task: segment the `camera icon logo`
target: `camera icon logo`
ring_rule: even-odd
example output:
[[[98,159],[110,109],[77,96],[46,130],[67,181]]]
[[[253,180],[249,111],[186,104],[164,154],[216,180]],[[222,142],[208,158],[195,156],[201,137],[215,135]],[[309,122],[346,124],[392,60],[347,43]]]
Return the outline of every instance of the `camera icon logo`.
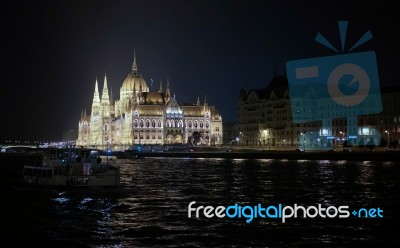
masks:
[[[320,105],[331,106],[323,111],[325,112],[329,109],[335,110],[339,109],[342,111],[334,111],[330,113],[330,119],[357,115],[378,113],[382,111],[378,73],[375,51],[364,52],[308,59],[289,61],[286,66],[290,92],[293,121],[298,122],[314,121],[318,120],[325,119],[324,114],[320,115],[312,109],[316,106],[309,105],[312,98],[315,104]]]
[[[331,73],[328,78],[327,84],[328,86],[328,91],[333,100],[338,104],[346,106],[346,105],[351,106],[357,105],[361,103],[368,96],[370,88],[370,80],[368,75],[365,70],[361,67],[355,64],[349,63],[345,64],[342,64],[336,67]],[[351,95],[345,95],[339,88],[340,79],[346,75],[352,75],[353,77],[352,81],[349,84],[349,86],[359,81],[359,86],[357,91]]]
[[[293,123],[302,123],[314,121],[322,121],[321,129],[317,132],[312,132],[314,137],[307,137],[309,143],[316,139],[321,146],[322,143],[326,144],[335,138],[332,131],[332,123],[333,119],[342,118],[347,118],[347,130],[346,134],[356,142],[360,133],[357,121],[358,116],[363,115],[374,114],[382,112],[382,105],[376,56],[374,51],[340,54],[331,56],[294,60],[286,62],[286,68],[289,87],[292,117]],[[342,51],[344,51],[347,26],[347,22],[339,22],[339,26],[342,46]],[[369,30],[348,50],[350,51],[359,46],[373,37]],[[320,34],[317,34],[316,41],[333,50],[338,52],[336,48]],[[301,136],[305,143],[306,135]]]

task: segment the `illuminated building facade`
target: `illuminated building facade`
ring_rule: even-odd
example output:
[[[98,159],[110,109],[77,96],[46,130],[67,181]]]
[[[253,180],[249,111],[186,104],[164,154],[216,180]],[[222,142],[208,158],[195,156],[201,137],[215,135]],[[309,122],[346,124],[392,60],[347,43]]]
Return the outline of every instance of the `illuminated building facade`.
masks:
[[[90,116],[83,110],[79,122],[78,138],[76,144],[81,146],[112,147],[119,149],[124,149],[136,144],[151,145],[178,144],[193,143],[192,134],[197,131],[201,138],[196,139],[197,145],[220,145],[223,139],[222,118],[218,110],[213,106],[209,105],[206,96],[202,104],[198,98],[196,103],[180,105],[171,92],[168,80],[165,91],[161,82],[158,91],[150,91],[146,82],[137,69],[136,56],[134,56],[132,70],[125,79],[120,88],[120,99],[115,101],[108,90],[107,79],[105,75],[103,89],[100,97],[97,80],[96,80],[93,100]]]
[[[314,115],[333,117],[330,123],[322,123],[322,121],[312,121],[301,123],[294,123],[292,119],[292,112],[287,77],[275,75],[267,87],[246,92],[243,88],[239,93],[238,108],[238,122],[236,126],[236,144],[244,146],[261,146],[270,147],[275,149],[297,147],[301,148],[308,147],[308,149],[322,147],[330,147],[340,145],[345,141],[350,145],[366,145],[369,140],[376,146],[382,145],[382,141],[387,144],[397,144],[400,137],[400,88],[381,88],[383,112],[376,114],[365,115],[360,112],[355,118],[335,118],[336,112],[342,110],[334,108],[325,102],[312,92],[305,92],[304,101],[309,101],[308,107]]]
[[[301,133],[310,132],[317,129],[319,122],[314,122],[298,124],[292,122],[288,85],[286,77],[275,75],[266,88],[251,90],[247,92],[242,88],[240,92],[238,107],[237,144],[245,146],[287,147],[298,146],[301,142]]]

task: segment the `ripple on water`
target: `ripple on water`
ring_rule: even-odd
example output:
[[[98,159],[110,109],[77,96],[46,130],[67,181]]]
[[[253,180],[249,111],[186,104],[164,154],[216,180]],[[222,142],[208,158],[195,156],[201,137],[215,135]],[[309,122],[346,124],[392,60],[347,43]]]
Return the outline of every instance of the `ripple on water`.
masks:
[[[26,237],[47,240],[52,244],[83,245],[101,247],[206,247],[240,247],[245,246],[260,247],[271,246],[286,247],[314,245],[319,246],[348,246],[353,243],[375,245],[399,243],[399,238],[394,230],[399,220],[400,194],[400,164],[396,162],[365,162],[292,160],[248,159],[201,159],[148,158],[131,160],[116,160],[121,169],[121,188],[112,190],[71,190],[47,193],[27,192],[16,189],[7,192],[3,198],[10,214],[6,219],[10,231],[20,228],[25,232],[32,228],[34,234]],[[328,206],[348,205],[352,208],[371,207],[383,207],[388,217],[383,221],[375,219],[325,219],[321,218],[307,219],[302,218],[290,219],[284,224],[278,219],[255,219],[249,224],[245,223],[245,219],[213,218],[187,218],[187,204],[196,200],[196,205],[227,206],[236,203],[254,205],[301,204],[305,206],[315,206],[319,203]],[[29,241],[9,232],[4,238],[23,245]]]

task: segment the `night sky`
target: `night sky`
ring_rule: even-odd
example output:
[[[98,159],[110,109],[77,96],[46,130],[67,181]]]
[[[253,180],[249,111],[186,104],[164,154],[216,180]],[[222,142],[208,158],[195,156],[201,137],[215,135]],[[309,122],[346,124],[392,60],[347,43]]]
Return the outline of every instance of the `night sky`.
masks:
[[[397,74],[399,63],[399,15],[395,7],[383,1],[374,1],[373,5],[363,2],[358,4],[347,1],[226,1],[164,1],[160,0],[128,1],[13,1],[2,6],[1,17],[1,75],[0,106],[1,112],[0,143],[7,139],[18,140],[61,140],[63,131],[77,128],[82,108],[90,112],[96,76],[101,91],[105,72],[115,99],[119,99],[119,90],[125,77],[130,72],[135,48],[139,70],[153,91],[158,89],[160,80],[164,82],[169,78],[172,93],[180,103],[196,101],[199,95],[202,102],[206,94],[210,105],[215,105],[220,111],[225,122],[235,122],[237,118],[237,99],[241,88],[249,89],[267,87],[276,67],[277,73],[282,73],[286,62],[290,60],[333,55],[336,53],[313,41],[318,31],[339,49],[340,43],[337,21],[349,20],[346,44],[349,48],[369,29],[375,37],[352,52],[376,50],[381,85],[399,85]]]

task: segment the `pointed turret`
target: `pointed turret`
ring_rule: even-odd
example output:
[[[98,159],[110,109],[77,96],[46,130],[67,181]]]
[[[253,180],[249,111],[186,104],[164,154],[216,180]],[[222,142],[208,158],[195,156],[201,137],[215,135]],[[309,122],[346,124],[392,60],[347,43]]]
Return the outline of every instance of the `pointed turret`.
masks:
[[[111,111],[110,110],[110,101],[108,89],[107,83],[107,79],[106,74],[104,78],[104,83],[103,88],[102,95],[101,99],[102,113],[104,116],[109,116]]]
[[[170,90],[169,79],[167,79],[167,83],[165,95],[166,101],[167,102],[169,101],[171,97]]]
[[[135,48],[134,50],[134,60],[132,66],[132,72],[136,72],[137,74],[138,70],[136,60]]]
[[[94,96],[93,95],[92,110],[92,116],[94,115],[98,115],[100,112],[100,99],[98,87],[98,82],[96,77],[95,87]]]
[[[162,90],[162,81],[160,79],[160,84],[159,91],[161,94]]]
[[[205,95],[204,104],[204,112],[208,112],[209,108],[208,109],[208,104],[207,95]]]
[[[198,95],[196,106],[200,106],[200,100]]]
[[[94,100],[98,98],[99,99],[100,99],[99,96],[99,94],[98,81],[96,76],[95,86],[94,99]]]
[[[107,82],[107,78],[105,74],[104,81],[103,89],[102,93],[101,102],[102,104],[106,104],[110,105],[110,99],[108,89]]]

